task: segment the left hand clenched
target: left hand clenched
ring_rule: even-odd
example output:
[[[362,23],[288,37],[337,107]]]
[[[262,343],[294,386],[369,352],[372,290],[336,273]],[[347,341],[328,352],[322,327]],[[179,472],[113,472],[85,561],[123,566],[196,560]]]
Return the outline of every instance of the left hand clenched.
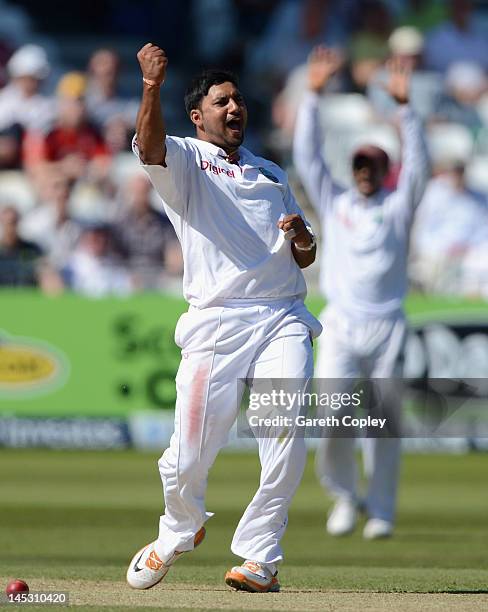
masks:
[[[305,247],[309,246],[311,241],[310,234],[302,217],[298,213],[284,216],[277,224],[278,228],[284,231],[286,240],[287,239],[301,247]]]

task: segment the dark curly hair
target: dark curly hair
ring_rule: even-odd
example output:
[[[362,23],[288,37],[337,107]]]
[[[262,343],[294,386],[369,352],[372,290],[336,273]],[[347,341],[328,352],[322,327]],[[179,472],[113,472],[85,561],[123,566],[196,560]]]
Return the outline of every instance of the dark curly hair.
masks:
[[[238,80],[236,75],[230,71],[217,69],[207,69],[195,77],[186,91],[184,98],[185,108],[188,116],[192,110],[200,107],[202,98],[206,96],[210,88],[214,85],[218,85],[226,82],[230,82],[238,88]]]

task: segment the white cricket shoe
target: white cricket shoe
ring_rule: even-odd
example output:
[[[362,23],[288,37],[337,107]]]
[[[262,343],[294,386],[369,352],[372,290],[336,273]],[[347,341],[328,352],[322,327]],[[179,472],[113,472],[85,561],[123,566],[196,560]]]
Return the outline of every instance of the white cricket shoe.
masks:
[[[379,539],[391,537],[393,533],[393,523],[382,519],[374,518],[370,518],[366,523],[363,532],[363,538],[370,540]]]
[[[347,535],[354,531],[357,520],[357,505],[352,501],[344,499],[339,499],[335,504],[329,516],[326,527],[328,533],[333,536],[342,536]]]
[[[154,541],[137,552],[132,559],[129,565],[126,576],[129,586],[135,589],[148,589],[156,585],[165,577],[171,566],[185,551],[175,551],[172,557],[164,563],[157,554],[154,548]],[[194,547],[197,547],[201,543],[205,536],[205,528],[203,527],[195,534]]]
[[[277,572],[273,574],[264,564],[250,560],[246,560],[241,566],[236,566],[226,573],[225,578],[226,584],[236,590],[242,590],[250,592],[277,592],[281,589],[277,577]]]

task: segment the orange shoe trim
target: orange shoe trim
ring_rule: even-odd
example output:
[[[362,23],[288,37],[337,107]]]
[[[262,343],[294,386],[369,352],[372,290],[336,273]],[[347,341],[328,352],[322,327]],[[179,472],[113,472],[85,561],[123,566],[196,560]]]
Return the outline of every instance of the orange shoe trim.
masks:
[[[146,567],[147,567],[152,570],[157,571],[161,569],[164,565],[164,563],[159,557],[155,551],[154,549],[150,554],[145,563]]]
[[[206,534],[206,530],[204,526],[195,534],[194,539],[194,548],[195,548],[200,545],[203,540],[204,539]],[[183,554],[190,551],[175,551],[174,554],[178,557],[182,554]]]
[[[194,540],[194,546],[195,548],[200,545],[203,540],[204,539],[206,534],[206,530],[203,526],[196,534]]]
[[[153,543],[149,543],[138,551],[134,556],[135,557],[141,554],[146,548],[152,544]],[[164,578],[164,574],[159,581],[150,586],[144,588],[147,589],[151,588],[160,582]],[[135,589],[137,587],[133,587],[129,582],[129,585],[130,587]],[[129,573],[130,567],[129,567],[127,571],[127,575]],[[141,590],[139,589],[138,589],[136,590]]]
[[[273,577],[271,581],[268,585],[264,586],[250,579],[244,575],[239,572],[234,571],[230,571],[226,573],[225,578],[227,581],[227,578],[234,580],[240,583],[246,584],[252,588],[259,592],[266,592],[270,590],[278,581],[276,577]]]

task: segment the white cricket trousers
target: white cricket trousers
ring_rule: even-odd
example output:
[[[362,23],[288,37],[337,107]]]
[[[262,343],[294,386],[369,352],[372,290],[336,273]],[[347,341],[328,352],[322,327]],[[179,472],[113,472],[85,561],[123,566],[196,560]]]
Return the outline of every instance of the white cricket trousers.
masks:
[[[306,379],[313,377],[313,356],[311,339],[321,332],[321,324],[307,310],[302,300],[277,301],[250,305],[238,300],[199,310],[192,308],[180,318],[175,331],[175,341],[182,349],[182,358],[176,379],[177,395],[175,415],[175,430],[168,448],[159,461],[165,501],[165,513],[161,516],[156,551],[164,562],[176,551],[192,551],[194,536],[211,514],[205,511],[205,497],[208,472],[220,449],[226,444],[229,432],[237,417],[244,387],[243,379],[283,378]],[[282,559],[281,539],[286,528],[288,507],[302,476],[306,458],[306,449],[303,437],[290,436],[258,439],[259,455],[262,469],[259,488],[238,524],[231,546],[232,552],[244,558],[266,563],[276,563]],[[229,473],[229,479],[238,479],[240,475]]]
[[[320,316],[325,329],[319,344],[315,378],[328,378],[339,379],[363,377],[380,378],[398,377],[402,375],[404,345],[406,340],[406,322],[402,313],[390,318],[372,319],[353,319],[329,305]],[[401,452],[401,439],[384,437],[386,438],[362,438],[364,471],[368,481],[365,503],[367,516],[394,522]],[[355,455],[356,438],[331,437],[321,438],[316,456],[316,470],[320,483],[337,499],[343,499],[358,503],[358,473]],[[401,402],[401,397],[396,398]]]

